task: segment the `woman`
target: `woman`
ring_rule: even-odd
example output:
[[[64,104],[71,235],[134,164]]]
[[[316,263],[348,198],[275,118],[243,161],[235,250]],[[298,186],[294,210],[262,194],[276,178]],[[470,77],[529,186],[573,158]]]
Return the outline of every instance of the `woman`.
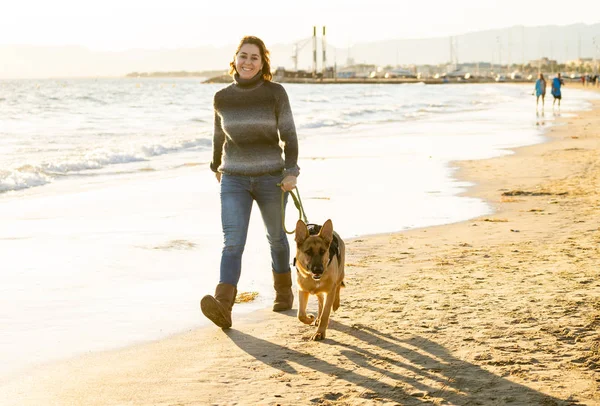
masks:
[[[214,113],[213,157],[210,167],[220,184],[221,216],[224,239],[220,268],[220,279],[213,296],[207,295],[200,300],[203,314],[221,328],[231,328],[231,311],[237,292],[237,285],[241,272],[241,263],[252,206],[255,200],[262,216],[270,246],[274,284],[276,294],[273,311],[291,310],[293,300],[289,245],[282,223],[281,196],[284,192],[284,206],[289,192],[296,186],[296,179],[299,174],[297,134],[287,94],[282,85],[272,82],[269,53],[262,40],[253,36],[246,36],[240,41],[228,71],[235,81],[214,95]]]
[[[536,111],[538,107],[539,98],[541,97],[542,101],[542,110],[544,110],[544,106],[546,89],[546,82],[543,74],[539,72],[538,78],[535,84],[536,100]]]

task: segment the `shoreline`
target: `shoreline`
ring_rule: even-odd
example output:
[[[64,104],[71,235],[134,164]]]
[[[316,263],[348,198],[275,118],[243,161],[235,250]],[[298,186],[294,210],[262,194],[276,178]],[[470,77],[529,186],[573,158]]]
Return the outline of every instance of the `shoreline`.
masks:
[[[276,75],[273,79],[274,82],[285,84],[381,84],[422,84],[426,85],[447,84],[524,84],[528,83],[533,84],[535,81],[524,79],[510,79],[498,82],[494,78],[482,77],[475,77],[467,79],[460,77],[452,77],[445,80],[441,78],[357,78],[309,78],[277,77]],[[202,83],[206,84],[225,83],[231,83],[232,78],[228,75],[207,78]]]
[[[576,400],[600,405],[596,369],[600,360],[600,351],[592,346],[600,320],[600,297],[591,265],[599,254],[584,242],[600,241],[600,230],[581,225],[599,211],[598,206],[582,207],[580,200],[598,203],[598,191],[586,192],[587,182],[595,185],[593,160],[600,150],[599,136],[587,119],[599,125],[600,102],[593,102],[594,110],[564,119],[566,126],[554,126],[546,132],[547,142],[514,149],[514,154],[483,160],[457,162],[456,178],[477,183],[464,194],[482,198],[494,208],[494,214],[457,223],[349,239],[348,286],[342,293],[342,308],[333,316],[325,343],[303,341],[312,329],[295,320],[295,309],[280,315],[265,308],[237,319],[234,306],[234,327],[226,333],[211,326],[161,340],[39,367],[30,375],[0,385],[0,395],[19,404],[49,403],[100,404],[165,404],[179,402],[183,404],[305,404],[315,399],[327,404],[379,404],[384,402],[464,404],[468,402],[530,404],[572,404]],[[556,276],[546,268],[559,263],[564,269],[577,265],[577,273],[561,270],[577,288],[582,298],[558,300],[570,290],[553,290]],[[578,237],[575,255],[578,262],[569,264],[570,232]],[[550,324],[547,319],[564,308],[565,312]],[[583,168],[582,180],[576,183],[579,167]],[[510,191],[523,191],[513,196],[501,196]],[[565,242],[556,247],[555,238]],[[516,289],[524,298],[513,296]],[[308,306],[314,310],[313,297]],[[500,279],[494,274],[506,272]]]

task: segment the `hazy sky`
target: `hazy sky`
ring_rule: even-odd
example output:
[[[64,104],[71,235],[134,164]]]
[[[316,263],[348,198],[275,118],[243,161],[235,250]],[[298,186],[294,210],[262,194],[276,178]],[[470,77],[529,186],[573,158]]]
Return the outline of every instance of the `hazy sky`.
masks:
[[[425,0],[413,1],[391,0],[284,0],[252,1],[228,0],[206,2],[201,0],[107,0],[92,2],[81,0],[21,0],[4,2],[0,16],[0,44],[67,45],[80,45],[96,50],[121,50],[133,48],[185,48],[207,45],[219,46],[236,43],[241,36],[249,34],[261,36],[268,45],[296,41],[311,35],[313,25],[326,25],[328,42],[338,47],[345,47],[357,43],[383,39],[415,38],[454,35],[474,31],[518,25],[534,26],[554,24],[564,25],[582,22],[590,24],[600,22],[600,9],[598,0],[569,1],[477,0]]]

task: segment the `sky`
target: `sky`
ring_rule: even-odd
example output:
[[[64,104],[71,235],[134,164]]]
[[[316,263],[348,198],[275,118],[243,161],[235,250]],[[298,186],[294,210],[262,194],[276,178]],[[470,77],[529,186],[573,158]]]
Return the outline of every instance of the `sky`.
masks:
[[[77,45],[100,51],[119,51],[134,49],[190,48],[207,45],[218,47],[236,44],[243,35],[258,35],[268,45],[295,42],[311,36],[313,26],[327,26],[327,42],[337,47],[347,47],[355,44],[385,39],[422,38],[456,35],[474,31],[514,26],[565,25],[577,23],[600,23],[600,8],[597,0],[584,0],[571,3],[564,1],[483,0],[469,1],[435,0],[416,1],[388,0],[285,0],[253,1],[227,0],[210,2],[195,0],[119,0],[88,1],[76,0],[21,0],[4,2],[0,16],[0,45],[33,45],[56,46]]]

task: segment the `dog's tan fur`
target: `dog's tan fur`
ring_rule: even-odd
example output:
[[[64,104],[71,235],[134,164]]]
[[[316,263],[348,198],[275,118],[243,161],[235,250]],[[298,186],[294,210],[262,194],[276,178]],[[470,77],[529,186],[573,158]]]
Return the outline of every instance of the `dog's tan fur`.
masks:
[[[295,232],[295,240],[297,244],[296,262],[299,302],[298,319],[304,323],[309,325],[313,323],[318,327],[316,332],[311,336],[311,340],[321,340],[325,338],[331,311],[336,311],[340,304],[340,290],[344,283],[345,245],[338,234],[334,232],[331,220],[327,220],[323,225],[318,235],[311,236],[306,225],[302,220],[298,220]],[[318,313],[316,317],[312,314],[307,314],[306,310],[310,293],[318,297]],[[329,263],[329,248],[334,235],[338,238],[340,257],[335,256]],[[313,270],[320,262],[323,269],[321,279],[316,279]]]

